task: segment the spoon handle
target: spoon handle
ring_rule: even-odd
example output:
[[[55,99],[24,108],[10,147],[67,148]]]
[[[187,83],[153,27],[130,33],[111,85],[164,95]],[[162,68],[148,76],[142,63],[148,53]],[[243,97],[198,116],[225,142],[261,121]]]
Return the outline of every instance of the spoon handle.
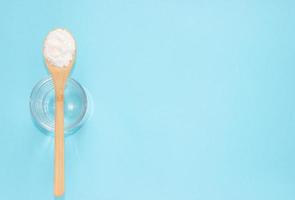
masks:
[[[64,191],[64,102],[63,87],[61,90],[57,90],[56,93],[56,97],[55,124],[55,153],[54,172],[54,192],[55,196],[59,196],[63,195]]]

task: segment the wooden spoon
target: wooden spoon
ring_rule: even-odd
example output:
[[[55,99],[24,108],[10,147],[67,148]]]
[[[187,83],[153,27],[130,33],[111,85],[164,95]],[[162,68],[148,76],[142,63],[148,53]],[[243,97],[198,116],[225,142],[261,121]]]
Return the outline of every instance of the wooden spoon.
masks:
[[[52,64],[45,56],[45,62],[47,66],[50,73],[51,73],[54,85],[55,93],[55,143],[54,147],[55,151],[54,170],[54,196],[62,196],[64,193],[64,165],[64,90],[66,82],[71,70],[74,63],[75,57],[75,52],[71,60],[67,66],[59,67]]]

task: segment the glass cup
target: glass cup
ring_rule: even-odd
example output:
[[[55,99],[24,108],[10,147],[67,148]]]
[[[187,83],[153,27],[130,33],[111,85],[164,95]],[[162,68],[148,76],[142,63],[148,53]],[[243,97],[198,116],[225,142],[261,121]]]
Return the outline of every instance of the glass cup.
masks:
[[[90,101],[88,93],[78,82],[73,79],[69,77],[66,84],[64,94],[64,130],[65,136],[71,135],[77,131],[85,122],[89,118]],[[30,100],[30,110],[34,121],[37,126],[45,133],[53,136],[54,132],[55,118],[55,95],[53,82],[51,77],[48,77],[38,82],[34,87],[31,93]]]

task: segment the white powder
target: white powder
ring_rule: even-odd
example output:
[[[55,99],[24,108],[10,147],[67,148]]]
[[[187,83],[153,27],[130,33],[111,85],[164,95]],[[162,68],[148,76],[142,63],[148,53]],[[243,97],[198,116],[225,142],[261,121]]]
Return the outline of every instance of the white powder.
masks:
[[[65,67],[74,59],[76,47],[74,38],[73,37],[69,32],[64,29],[57,29],[52,31],[50,31],[45,40],[44,45],[43,53],[46,59],[55,66],[58,67]]]

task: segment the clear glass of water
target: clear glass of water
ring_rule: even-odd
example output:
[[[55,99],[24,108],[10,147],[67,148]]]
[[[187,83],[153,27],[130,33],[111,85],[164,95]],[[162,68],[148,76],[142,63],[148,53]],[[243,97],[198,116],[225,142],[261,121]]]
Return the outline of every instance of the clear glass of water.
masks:
[[[30,108],[33,119],[36,125],[45,133],[50,135],[54,135],[55,113],[55,95],[53,82],[51,77],[48,77],[38,82],[33,89],[30,98]],[[85,90],[78,82],[71,78],[68,78],[65,89],[64,94],[64,126],[65,136],[71,135],[77,131],[85,122],[88,118],[89,114],[90,101],[88,93]]]

